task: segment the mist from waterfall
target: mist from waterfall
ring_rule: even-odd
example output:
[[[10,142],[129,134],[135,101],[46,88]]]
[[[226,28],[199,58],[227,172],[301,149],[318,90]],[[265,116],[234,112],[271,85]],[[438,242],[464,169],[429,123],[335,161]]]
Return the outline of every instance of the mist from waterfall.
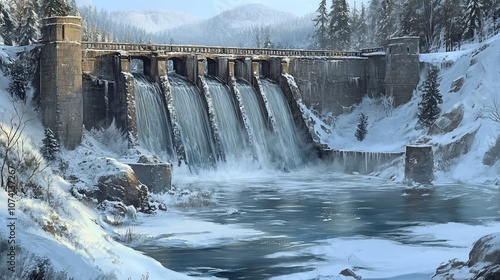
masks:
[[[169,159],[174,158],[172,130],[171,126],[169,122],[166,107],[163,100],[162,92],[157,83],[151,82],[142,74],[134,73],[134,85],[137,128],[137,133],[139,144],[144,147],[160,156]]]
[[[181,132],[183,145],[185,150],[187,163],[190,167],[197,168],[209,168],[214,166],[216,162],[216,150],[210,126],[209,120],[202,97],[197,87],[190,83],[180,76],[174,73],[169,73],[170,90],[172,95],[172,100]]]

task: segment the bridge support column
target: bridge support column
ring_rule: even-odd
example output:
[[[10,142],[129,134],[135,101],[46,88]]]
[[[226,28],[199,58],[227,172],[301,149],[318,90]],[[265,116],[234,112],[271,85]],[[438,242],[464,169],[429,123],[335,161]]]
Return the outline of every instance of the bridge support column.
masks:
[[[233,60],[229,60],[228,63],[228,76],[231,78],[235,77],[235,61]]]
[[[44,20],[42,33],[44,45],[40,55],[40,66],[41,72],[40,85],[42,120],[44,126],[50,128],[55,134],[63,146],[69,149],[73,149],[80,144],[83,132],[83,107],[82,84],[82,61],[81,38],[81,18],[77,17],[53,17]]]
[[[146,74],[148,74],[151,78],[157,82],[161,82],[160,81],[159,77],[167,75],[168,70],[167,66],[167,62],[166,58],[160,57],[156,54],[153,54],[150,58],[150,62],[148,66],[144,65],[145,69],[144,69]]]
[[[129,142],[132,146],[137,136],[137,129],[135,105],[134,78],[130,72],[130,57],[126,56],[116,55],[115,60],[114,71],[116,84],[112,99],[110,102],[110,109],[111,113],[114,118],[117,125],[123,131],[128,132]]]
[[[236,60],[235,65],[235,75],[237,78],[241,78],[245,80],[250,83],[252,83],[252,76],[253,78],[252,71],[252,61],[248,58],[247,58],[243,60]]]
[[[191,55],[187,57],[186,58],[186,78],[191,82],[196,85],[197,84],[198,70],[197,72],[198,64],[198,60],[196,56],[195,55]]]
[[[289,72],[289,61],[285,60],[281,60],[281,74],[288,74]]]
[[[198,63],[197,64],[197,70],[198,76],[199,76],[203,77],[205,74],[205,60],[200,58],[197,58]]]
[[[260,63],[256,61],[253,61],[252,64],[252,75],[255,76],[259,77],[260,75]]]
[[[217,77],[226,83],[229,83],[230,76],[229,71],[229,62],[228,58],[224,57],[221,57],[217,59]],[[233,63],[233,75],[231,76],[234,76],[234,60]]]

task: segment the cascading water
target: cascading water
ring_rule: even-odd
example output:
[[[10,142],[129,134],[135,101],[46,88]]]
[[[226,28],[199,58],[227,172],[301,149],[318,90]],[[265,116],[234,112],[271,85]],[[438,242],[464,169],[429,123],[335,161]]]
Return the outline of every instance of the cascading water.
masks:
[[[287,101],[281,89],[278,85],[267,80],[260,80],[260,84],[262,85],[262,94],[265,95],[265,99],[267,102],[266,106],[268,110],[269,116],[272,119],[273,125],[277,138],[275,149],[281,152],[282,161],[286,168],[294,168],[304,163],[306,158],[306,155],[303,148],[304,146],[300,139]]]
[[[165,157],[169,160],[173,159],[174,155],[172,141],[172,130],[168,120],[168,116],[159,86],[155,83],[148,81],[144,75],[134,73],[134,86],[136,113],[138,138],[139,144],[160,156]]]
[[[182,140],[186,155],[186,160],[189,166],[195,168],[207,168],[215,165],[216,159],[216,151],[209,120],[201,95],[196,87],[181,77],[174,73],[169,73],[169,80],[172,97],[173,106],[175,108],[178,124],[181,130]]]
[[[248,151],[247,142],[245,132],[239,120],[237,108],[231,92],[228,86],[211,78],[204,78],[207,86],[206,94],[209,105],[213,110],[213,116],[215,119],[215,124],[212,126],[216,126],[218,135],[226,161],[230,158],[237,159],[243,159],[246,155]]]
[[[235,91],[240,103],[241,109],[244,113],[243,118],[244,118],[244,122],[253,146],[258,161],[264,164],[270,163],[276,156],[275,151],[272,149],[270,144],[274,136],[272,134],[268,129],[263,108],[260,106],[255,89],[250,85],[243,81],[237,81],[235,84]]]

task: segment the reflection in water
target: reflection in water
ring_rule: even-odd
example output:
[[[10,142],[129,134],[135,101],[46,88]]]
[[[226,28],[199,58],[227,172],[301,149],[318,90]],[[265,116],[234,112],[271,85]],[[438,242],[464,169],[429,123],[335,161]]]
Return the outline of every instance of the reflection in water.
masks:
[[[190,186],[198,188],[209,188],[214,191],[218,201],[206,208],[186,210],[186,214],[195,218],[222,224],[236,224],[267,233],[260,240],[235,242],[213,248],[193,249],[176,247],[160,248],[152,244],[144,245],[138,248],[159,261],[168,268],[192,275],[215,276],[230,279],[265,279],[273,276],[284,275],[296,272],[314,270],[315,264],[323,257],[312,252],[304,254],[293,253],[328,239],[343,237],[352,237],[379,238],[412,243],[411,239],[407,238],[407,227],[429,223],[462,223],[475,224],[494,220],[497,216],[500,208],[494,197],[482,188],[451,185],[435,186],[425,189],[411,189],[397,185],[389,185],[385,182],[374,179],[322,173],[321,176],[314,175],[304,176],[294,174],[282,175],[272,179],[255,177],[251,181],[227,182],[223,183],[206,181]],[[265,257],[277,252],[289,252],[274,258]],[[300,265],[286,265],[291,263],[300,263]],[[234,208],[238,211],[227,211]]]

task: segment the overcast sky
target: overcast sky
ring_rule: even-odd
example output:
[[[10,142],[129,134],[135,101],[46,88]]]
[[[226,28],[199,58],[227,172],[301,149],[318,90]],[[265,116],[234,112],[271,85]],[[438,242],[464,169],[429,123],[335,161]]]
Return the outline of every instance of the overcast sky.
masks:
[[[299,16],[315,11],[320,1],[318,0],[76,0],[79,5],[91,3],[99,9],[103,8],[109,11],[122,10],[151,10],[162,9],[179,11],[191,14],[198,17],[210,17],[220,12],[243,4],[252,3],[260,3],[275,9],[290,12]],[[357,1],[359,4],[362,0]]]

